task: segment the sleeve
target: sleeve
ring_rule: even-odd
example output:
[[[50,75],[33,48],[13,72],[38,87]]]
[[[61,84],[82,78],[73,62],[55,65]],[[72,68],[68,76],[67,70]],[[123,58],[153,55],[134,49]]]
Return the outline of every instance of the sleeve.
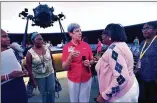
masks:
[[[123,56],[119,53],[113,49],[109,49],[112,50],[108,52],[109,54],[108,53],[109,58],[108,60],[110,68],[112,69],[113,73],[112,81],[111,82],[107,89],[101,94],[104,99],[107,100],[108,100],[115,96],[117,93],[118,92],[126,85],[129,75],[127,68],[127,64]]]
[[[67,60],[68,56],[68,50],[66,44],[63,48],[62,55],[62,62],[65,62]]]

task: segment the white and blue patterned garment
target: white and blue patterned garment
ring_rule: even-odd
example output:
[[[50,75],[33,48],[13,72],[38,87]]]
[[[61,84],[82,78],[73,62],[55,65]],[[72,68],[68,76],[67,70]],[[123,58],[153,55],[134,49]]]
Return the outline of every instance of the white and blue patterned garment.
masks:
[[[121,74],[123,67],[122,65],[118,63],[117,58],[118,58],[118,54],[115,50],[114,52],[114,47],[117,45],[112,44],[114,45],[109,46],[109,49],[112,49],[112,59],[115,60],[116,64],[115,66],[115,70],[120,74],[118,78],[117,77],[118,86],[114,87],[112,87],[112,92],[109,94],[105,94],[110,98],[118,92],[120,91],[120,87],[119,86],[123,84],[125,81],[125,79]]]

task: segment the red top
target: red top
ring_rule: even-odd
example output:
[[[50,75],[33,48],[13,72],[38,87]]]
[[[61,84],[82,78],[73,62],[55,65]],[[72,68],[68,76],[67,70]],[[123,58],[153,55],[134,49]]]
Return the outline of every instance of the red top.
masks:
[[[91,60],[93,56],[92,51],[89,45],[90,44],[88,44],[85,42],[81,41],[77,46],[75,45],[71,42],[67,43],[63,48],[62,61],[63,62],[65,62],[68,57],[70,53],[70,52],[68,48],[74,47],[74,50],[80,51],[80,53],[78,57],[73,58],[73,59],[68,70],[68,79],[72,81],[73,82],[78,82],[76,83],[84,82],[88,81],[91,77],[92,73],[91,75],[91,69],[89,74],[83,64],[82,56],[85,56],[87,60]]]
[[[102,50],[102,44],[100,40],[97,45],[97,52],[101,52]]]

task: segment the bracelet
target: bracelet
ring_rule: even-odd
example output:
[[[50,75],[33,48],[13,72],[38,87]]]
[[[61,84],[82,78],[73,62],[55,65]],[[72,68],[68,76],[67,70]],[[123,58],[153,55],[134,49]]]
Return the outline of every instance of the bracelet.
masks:
[[[9,80],[9,75],[7,73],[7,80]]]

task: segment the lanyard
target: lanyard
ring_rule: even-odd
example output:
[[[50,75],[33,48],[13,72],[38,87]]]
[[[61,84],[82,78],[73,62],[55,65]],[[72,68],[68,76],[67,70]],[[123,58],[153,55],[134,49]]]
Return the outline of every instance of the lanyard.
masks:
[[[157,37],[157,36],[155,36],[149,45],[145,50],[144,52],[143,50],[145,47],[147,42],[146,40],[141,51],[140,55],[140,59],[142,59],[142,57],[143,57],[145,53],[149,48],[153,42]]]

